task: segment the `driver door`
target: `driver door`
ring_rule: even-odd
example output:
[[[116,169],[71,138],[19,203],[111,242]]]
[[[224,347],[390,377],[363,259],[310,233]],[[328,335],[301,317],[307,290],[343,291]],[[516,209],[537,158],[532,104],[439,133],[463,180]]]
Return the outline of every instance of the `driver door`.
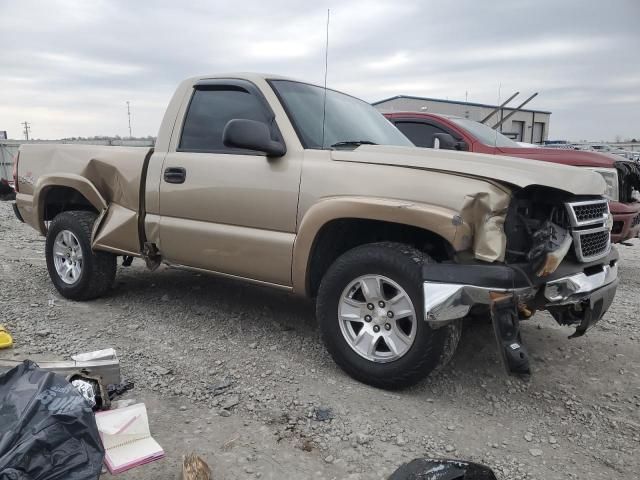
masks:
[[[167,262],[284,286],[291,286],[291,268],[301,168],[301,156],[289,153],[277,158],[269,158],[262,153],[226,147],[221,140],[224,128],[231,119],[247,119],[260,121],[269,124],[275,140],[280,134],[273,113],[257,86],[245,80],[211,80],[195,85],[184,119],[177,138],[164,160],[160,191],[159,249]]]

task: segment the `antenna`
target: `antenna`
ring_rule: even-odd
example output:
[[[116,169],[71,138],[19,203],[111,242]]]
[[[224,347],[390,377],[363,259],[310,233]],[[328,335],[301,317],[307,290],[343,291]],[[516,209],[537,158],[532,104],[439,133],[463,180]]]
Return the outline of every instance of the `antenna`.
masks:
[[[129,101],[126,101],[127,106],[128,124],[129,134],[129,138],[132,138],[131,122],[130,103]]]
[[[494,148],[497,148],[497,141],[498,131],[496,127],[495,129],[494,144]],[[501,99],[501,83],[499,84],[498,93],[498,105],[500,105]],[[502,118],[503,111],[501,107],[500,112],[501,112],[501,116]]]
[[[325,132],[326,110],[327,82],[328,64],[329,31],[330,11],[331,9],[327,9],[326,32],[325,57],[324,85],[323,108],[322,138],[322,150],[325,146]]]

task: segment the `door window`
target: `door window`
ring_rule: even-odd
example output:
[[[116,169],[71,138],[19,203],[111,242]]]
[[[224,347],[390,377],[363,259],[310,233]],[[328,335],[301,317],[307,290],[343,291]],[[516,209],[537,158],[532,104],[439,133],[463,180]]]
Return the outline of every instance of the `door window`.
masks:
[[[424,123],[412,122],[401,122],[396,123],[396,127],[418,147],[433,148],[434,146],[434,134],[439,133],[447,133],[446,131],[434,125]]]
[[[261,101],[257,97],[241,87],[235,86],[227,86],[211,85],[209,86],[200,86],[195,89],[188,108],[184,123],[178,151],[197,152],[232,153],[244,152],[243,150],[227,147],[223,144],[223,131],[227,123],[233,119],[247,119],[270,123],[269,115]]]

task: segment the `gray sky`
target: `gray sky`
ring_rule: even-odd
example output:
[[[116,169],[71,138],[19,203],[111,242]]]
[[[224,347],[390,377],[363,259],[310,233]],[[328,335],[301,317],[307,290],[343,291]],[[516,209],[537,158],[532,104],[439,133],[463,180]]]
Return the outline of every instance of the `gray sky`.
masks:
[[[616,136],[640,138],[640,0],[504,0],[481,1],[355,0],[296,2],[283,0],[199,1],[0,0],[0,130],[7,130],[11,138],[22,138],[20,121],[31,121],[34,138],[127,134],[126,100],[131,100],[134,136],[155,135],[172,90],[182,78],[199,74],[239,71],[258,71],[290,76],[320,84],[323,79],[326,8],[331,8],[328,86],[371,101],[399,94],[464,100],[466,91],[470,102],[497,103],[499,84],[503,99],[518,90],[522,99],[537,90],[541,93],[528,107],[552,111],[550,138],[613,140]]]

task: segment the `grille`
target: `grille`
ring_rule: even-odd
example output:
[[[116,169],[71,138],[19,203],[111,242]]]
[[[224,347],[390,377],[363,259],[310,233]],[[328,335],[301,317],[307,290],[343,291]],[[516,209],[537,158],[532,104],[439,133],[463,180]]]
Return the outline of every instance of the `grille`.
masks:
[[[610,232],[608,223],[609,213],[608,202],[602,199],[568,203],[566,205],[570,220],[572,233],[576,255],[579,261],[584,262],[594,261],[607,255],[611,249]]]
[[[635,227],[640,224],[640,215],[638,215],[633,219],[631,227]]]
[[[580,205],[575,205],[573,208],[577,221],[581,223],[590,221],[595,220],[600,220],[600,221],[608,215],[608,206],[606,202],[600,202],[596,203],[592,203]]]
[[[580,234],[580,247],[583,258],[590,258],[597,257],[604,252],[608,252],[610,243],[610,235],[608,231],[598,231],[596,232]]]

